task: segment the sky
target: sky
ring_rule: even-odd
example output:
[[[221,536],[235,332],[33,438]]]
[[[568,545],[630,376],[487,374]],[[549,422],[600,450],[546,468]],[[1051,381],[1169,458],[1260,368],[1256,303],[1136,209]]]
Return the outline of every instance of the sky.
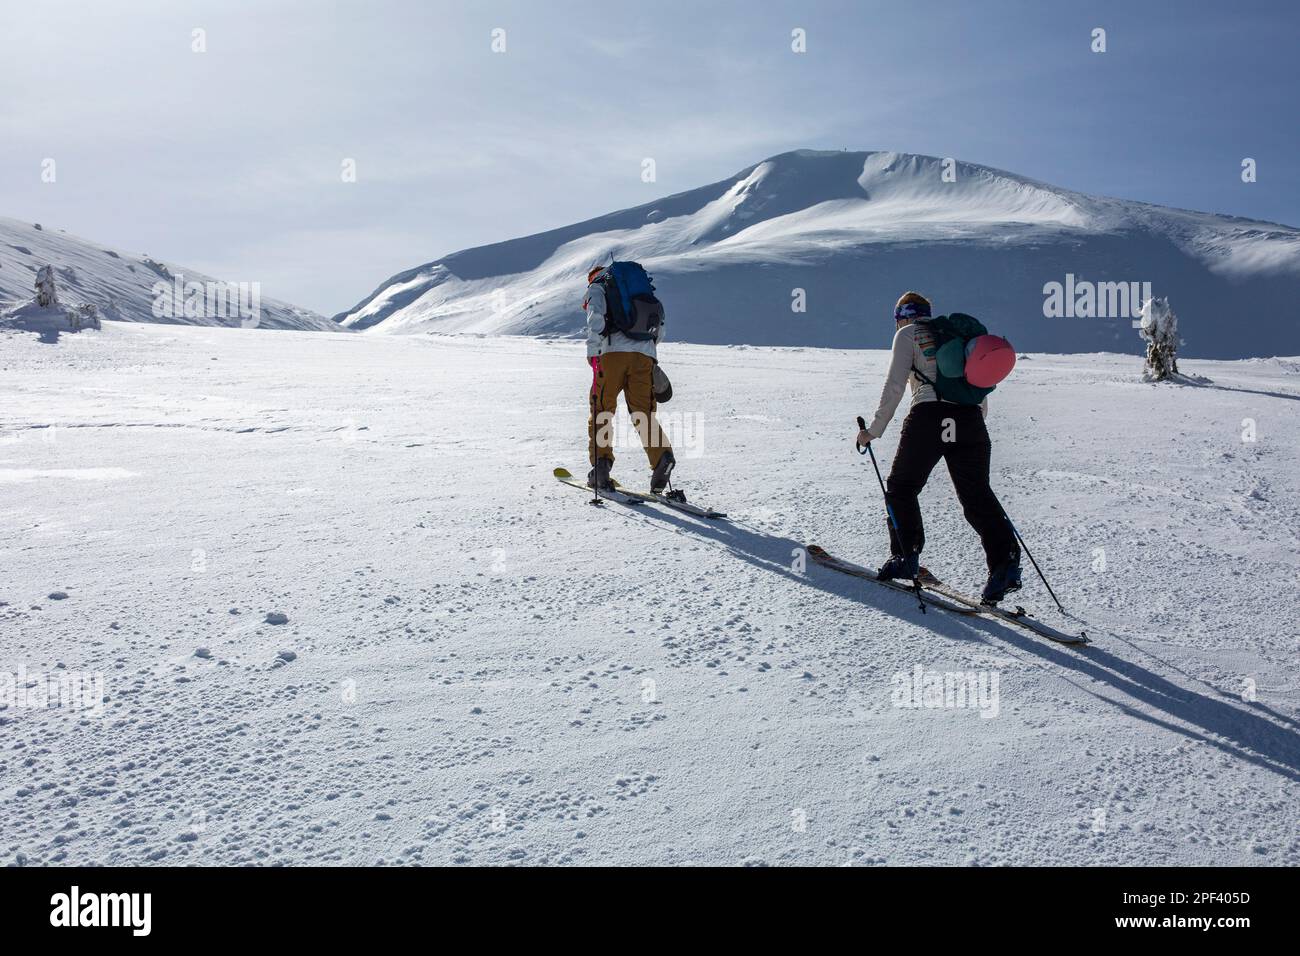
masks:
[[[562,226],[725,178],[771,155],[798,148],[894,149],[981,163],[1078,191],[1300,225],[1300,4],[1280,0],[1076,2],[1029,0],[793,0],[609,2],[454,0],[76,0],[8,1],[0,82],[0,213],[236,281],[260,281],[264,294],[330,315],[346,310],[395,273],[466,248]],[[1241,181],[1244,158],[1256,160],[1257,182]],[[791,49],[795,29],[805,31],[806,52]],[[1105,29],[1105,52],[1092,51],[1096,28]],[[642,180],[645,158],[655,160],[655,181]],[[504,31],[504,51],[493,50],[497,30]]]

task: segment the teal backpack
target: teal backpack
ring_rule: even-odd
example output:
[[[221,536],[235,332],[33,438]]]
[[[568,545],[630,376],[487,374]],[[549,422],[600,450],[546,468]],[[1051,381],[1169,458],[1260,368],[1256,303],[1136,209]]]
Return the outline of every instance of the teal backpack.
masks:
[[[965,373],[968,342],[988,333],[986,327],[972,316],[956,312],[949,315],[919,319],[934,335],[936,346],[933,352],[937,367],[937,380],[933,381],[913,366],[912,370],[919,378],[932,386],[940,399],[962,405],[978,406],[997,386],[976,387],[967,380]]]

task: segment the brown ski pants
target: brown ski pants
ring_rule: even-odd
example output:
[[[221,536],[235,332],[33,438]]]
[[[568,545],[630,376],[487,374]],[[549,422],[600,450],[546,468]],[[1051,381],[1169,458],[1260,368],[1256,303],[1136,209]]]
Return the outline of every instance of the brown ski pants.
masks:
[[[613,443],[614,420],[619,393],[624,394],[628,409],[652,469],[657,466],[661,457],[671,446],[661,430],[656,416],[652,377],[655,362],[649,356],[636,352],[607,352],[600,355],[600,372],[594,373],[590,397],[591,414],[589,420],[589,456],[594,467],[596,457],[614,460]]]

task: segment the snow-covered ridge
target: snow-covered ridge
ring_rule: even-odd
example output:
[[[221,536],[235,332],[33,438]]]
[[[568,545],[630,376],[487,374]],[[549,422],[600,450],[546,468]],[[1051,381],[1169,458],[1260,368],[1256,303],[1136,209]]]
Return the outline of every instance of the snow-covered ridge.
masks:
[[[1239,312],[1243,283],[1250,281],[1251,312],[1291,316],[1300,293],[1300,231],[1292,227],[1081,194],[985,166],[905,153],[799,151],[768,158],[726,180],[564,228],[452,254],[395,276],[336,320],[348,327],[383,332],[456,332],[573,335],[580,327],[583,278],[592,264],[616,258],[638,258],[654,273],[668,308],[670,337],[701,343],[846,346],[878,345],[891,330],[887,311],[899,292],[914,287],[931,294],[942,311],[972,311],[1024,348],[1050,351],[1141,350],[1130,316],[1066,320],[1045,318],[1043,286],[1071,275],[1090,282],[1149,282],[1180,311],[1189,354],[1237,357],[1300,351],[1300,325],[1279,321],[1278,341],[1240,341],[1222,315]],[[791,311],[793,289],[805,289],[807,312]]]
[[[178,276],[186,282],[213,283],[219,281],[197,271],[146,256],[128,253],[72,236],[49,226],[0,217],[0,306],[23,302],[32,298],[36,272],[45,264],[55,269],[60,299],[69,305],[94,304],[105,319],[215,326],[235,326],[243,324],[238,316],[177,316],[158,318],[154,313],[154,285],[161,282],[173,287]],[[260,299],[259,328],[312,330],[337,330],[337,324],[318,314],[263,295]]]

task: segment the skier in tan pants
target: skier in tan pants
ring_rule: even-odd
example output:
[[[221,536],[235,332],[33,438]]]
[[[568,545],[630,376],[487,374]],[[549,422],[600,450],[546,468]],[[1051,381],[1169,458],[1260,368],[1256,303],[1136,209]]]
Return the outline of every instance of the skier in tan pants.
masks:
[[[592,469],[588,476],[589,487],[610,488],[610,472],[615,458],[612,446],[613,423],[619,394],[623,394],[652,470],[651,491],[657,493],[666,488],[675,460],[671,447],[661,430],[655,414],[654,370],[657,359],[657,344],[662,338],[662,325],[652,339],[632,339],[615,328],[603,335],[606,325],[606,292],[601,280],[606,269],[597,266],[588,273],[588,286],[583,306],[587,314],[587,356],[594,373],[590,394],[589,449]]]

